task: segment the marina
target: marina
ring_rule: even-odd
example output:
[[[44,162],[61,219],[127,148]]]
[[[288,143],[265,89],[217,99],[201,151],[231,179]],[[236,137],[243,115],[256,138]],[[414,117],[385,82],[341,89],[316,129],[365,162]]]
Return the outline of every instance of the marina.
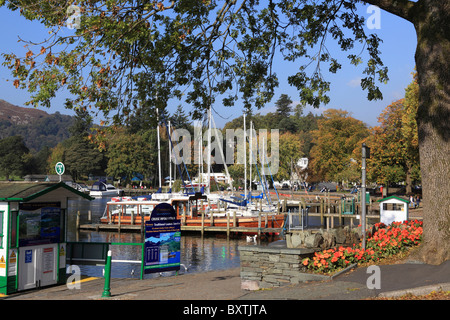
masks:
[[[186,225],[181,218],[181,267],[180,272],[201,272],[239,267],[239,246],[260,245],[267,246],[274,241],[284,239],[285,232],[296,233],[306,229],[315,232],[321,228],[331,228],[341,225],[358,226],[360,222],[360,209],[357,199],[346,198],[341,194],[335,193],[306,195],[294,192],[292,198],[284,194],[284,199],[276,203],[276,209],[284,218],[285,224],[274,228],[268,224],[270,214],[262,212],[257,213],[256,226],[250,227],[245,227],[234,224],[232,210],[226,216],[224,225],[220,225],[221,219],[214,215],[212,219],[206,213],[199,212],[200,225]],[[112,198],[101,198],[88,202],[72,201],[69,216],[69,241],[118,243],[122,245],[112,245],[113,259],[112,277],[122,278],[140,277],[138,264],[141,258],[141,250],[139,246],[123,244],[143,243],[143,226],[136,221],[132,224],[118,224],[100,223],[101,218],[105,216],[105,208]],[[368,213],[365,217],[369,223],[375,223],[380,221],[380,215],[377,202],[370,200],[368,206]],[[82,273],[91,276],[102,276],[103,266],[81,266]],[[152,277],[159,276],[153,274],[144,277]],[[420,218],[416,213],[415,218]]]
[[[103,214],[108,198],[101,198],[87,202],[70,200],[70,211],[68,215],[68,241],[79,242],[101,242],[114,243],[111,247],[113,259],[112,278],[140,278],[139,264],[141,259],[141,248],[137,245],[123,245],[127,244],[137,244],[143,242],[142,234],[137,230],[127,233],[126,228],[132,227],[136,229],[136,226],[124,226],[124,232],[119,232],[106,229],[106,225],[100,230],[76,228],[77,219],[81,221],[79,225],[92,226],[89,222],[87,213],[90,209],[92,221],[98,221]],[[221,270],[239,267],[240,263],[238,247],[244,245],[255,245],[256,242],[247,242],[246,235],[233,235],[227,238],[226,234],[208,232],[202,237],[200,232],[182,232],[181,241],[181,264],[187,268],[181,267],[180,272],[193,273]],[[97,277],[102,277],[104,266],[80,265],[82,275]],[[262,245],[266,245],[281,238],[276,236],[264,236],[258,243]],[[144,278],[159,277],[159,274],[146,274]],[[173,275],[175,272],[168,272],[163,275]],[[78,211],[84,214],[77,215]]]
[[[293,216],[297,227],[304,228],[313,227],[333,227],[337,225],[358,225],[360,218],[360,206],[356,198],[338,194],[330,195],[329,193],[324,195],[311,195],[297,194],[290,199],[286,197],[278,201],[272,199],[273,204],[272,209],[264,209],[262,198],[253,202],[252,210],[241,207],[228,207],[227,202],[223,205],[219,202],[212,203],[207,197],[193,196],[189,197],[177,196],[163,201],[173,205],[181,222],[181,231],[203,233],[208,232],[224,233],[228,236],[232,233],[251,233],[260,235],[264,233],[282,233],[286,228],[285,223],[289,220],[292,226]],[[81,223],[80,215],[86,216],[86,212],[76,212],[77,218],[76,229],[87,230],[129,231],[142,232],[144,227],[141,221],[147,221],[153,208],[162,201],[143,200],[137,201],[128,197],[113,198],[105,203],[105,209],[100,219],[87,218],[87,223]],[[366,217],[367,222],[375,220],[379,221],[379,212],[370,200],[367,204],[369,211]]]

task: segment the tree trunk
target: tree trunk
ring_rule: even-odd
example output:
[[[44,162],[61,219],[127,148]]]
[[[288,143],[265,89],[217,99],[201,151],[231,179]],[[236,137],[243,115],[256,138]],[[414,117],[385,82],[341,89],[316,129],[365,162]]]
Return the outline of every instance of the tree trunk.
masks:
[[[408,195],[412,193],[412,183],[411,174],[412,168],[410,164],[408,163],[406,167],[406,177],[405,181],[406,187],[406,194]]]
[[[415,56],[419,88],[419,104],[417,117],[423,197],[424,240],[420,250],[420,258],[430,264],[438,264],[450,259],[450,105],[449,74],[450,66],[449,62],[450,52],[450,25],[448,19],[450,8],[448,1],[424,1],[416,10],[413,21],[416,29],[418,42]]]

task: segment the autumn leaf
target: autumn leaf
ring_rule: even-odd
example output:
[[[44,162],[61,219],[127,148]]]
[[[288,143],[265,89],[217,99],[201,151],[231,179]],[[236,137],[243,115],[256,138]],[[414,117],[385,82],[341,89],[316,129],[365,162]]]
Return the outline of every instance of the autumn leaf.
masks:
[[[20,83],[21,82],[17,79],[15,81],[14,79],[13,85],[16,87],[14,88],[18,88]]]

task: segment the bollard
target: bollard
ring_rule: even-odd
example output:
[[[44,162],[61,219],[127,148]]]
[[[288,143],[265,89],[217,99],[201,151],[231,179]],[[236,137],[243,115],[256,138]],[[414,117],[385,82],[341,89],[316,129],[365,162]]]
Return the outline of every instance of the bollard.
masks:
[[[105,273],[104,277],[105,279],[104,290],[102,294],[102,297],[111,297],[110,287],[111,269],[111,254],[112,256],[111,250],[108,250],[106,263],[105,268]]]

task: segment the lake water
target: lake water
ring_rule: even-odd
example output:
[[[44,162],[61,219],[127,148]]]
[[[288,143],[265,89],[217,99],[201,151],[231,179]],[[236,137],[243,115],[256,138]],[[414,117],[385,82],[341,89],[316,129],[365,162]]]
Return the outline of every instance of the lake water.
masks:
[[[227,238],[226,234],[206,235],[202,238],[200,234],[182,234],[181,239],[181,264],[186,265],[188,273],[201,272],[239,267],[240,263],[238,246],[245,245],[255,245],[251,243],[247,243],[246,236],[233,237]],[[81,200],[69,200],[68,225],[67,241],[86,242],[106,242],[129,243],[142,243],[143,240],[140,233],[120,232],[98,232],[92,231],[76,230],[76,219],[77,211],[81,212],[81,224],[88,223],[87,218],[87,213],[90,209],[92,213],[92,220],[95,224],[103,214],[108,198],[104,198],[91,201]],[[133,245],[111,245],[112,260],[124,260],[141,261],[141,246]],[[122,262],[113,262],[111,274],[112,278],[139,278],[140,274],[140,264],[136,263]],[[101,277],[104,266],[80,266],[83,275]],[[273,238],[271,239],[264,239],[260,244],[267,244],[280,238]],[[143,278],[149,278],[159,276],[159,274],[146,274]],[[173,272],[167,272],[162,275],[173,275]],[[179,272],[185,272],[182,266]]]

